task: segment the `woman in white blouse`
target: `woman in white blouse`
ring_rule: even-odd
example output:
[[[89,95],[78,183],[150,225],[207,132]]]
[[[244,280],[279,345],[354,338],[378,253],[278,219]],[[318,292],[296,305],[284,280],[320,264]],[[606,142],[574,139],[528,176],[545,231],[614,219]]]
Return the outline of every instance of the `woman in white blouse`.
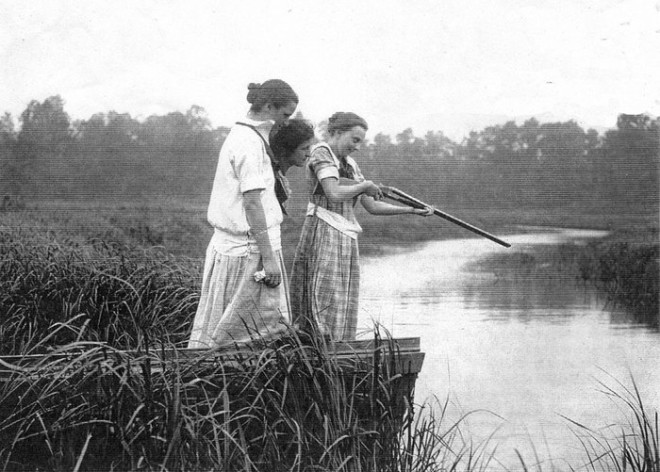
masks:
[[[288,285],[281,252],[280,227],[284,217],[275,190],[276,180],[267,140],[273,125],[287,120],[294,112],[298,103],[298,96],[287,83],[274,78],[261,84],[249,84],[247,100],[251,107],[245,118],[233,126],[221,149],[207,215],[214,232],[206,253],[200,301],[193,325],[188,348],[214,347],[231,342],[242,342],[259,337],[268,337],[282,331],[290,321],[290,305],[288,297]]]

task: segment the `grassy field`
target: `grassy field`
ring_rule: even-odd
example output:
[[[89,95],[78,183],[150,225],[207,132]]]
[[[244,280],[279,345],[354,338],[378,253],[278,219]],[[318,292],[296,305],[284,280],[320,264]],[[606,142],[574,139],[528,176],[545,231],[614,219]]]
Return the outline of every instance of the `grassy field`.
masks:
[[[203,258],[212,230],[206,220],[207,201],[170,197],[129,198],[116,196],[111,198],[82,199],[22,200],[19,207],[4,212],[0,210],[1,225],[29,227],[36,232],[50,231],[75,240],[101,239],[105,241],[148,246],[162,246],[168,253],[194,258]],[[461,209],[438,207],[444,211],[497,236],[526,231],[528,226],[566,227],[614,231],[621,239],[638,241],[657,238],[659,221],[657,212],[649,209],[636,213],[612,213],[608,207],[583,209],[576,208],[480,209]],[[357,215],[364,231],[360,238],[360,250],[363,255],[375,255],[387,250],[387,246],[409,247],[427,240],[480,237],[438,217],[395,216],[383,217],[369,215],[358,204]],[[284,258],[291,261],[300,234],[306,202],[301,197],[293,197],[288,205],[289,214],[282,225]]]

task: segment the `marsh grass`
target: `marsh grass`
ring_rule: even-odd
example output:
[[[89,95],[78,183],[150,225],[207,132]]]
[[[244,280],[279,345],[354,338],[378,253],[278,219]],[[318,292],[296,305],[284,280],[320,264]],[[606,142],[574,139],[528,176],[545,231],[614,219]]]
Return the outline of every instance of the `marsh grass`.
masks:
[[[592,245],[578,260],[579,271],[581,278],[594,283],[608,292],[614,301],[632,309],[639,313],[647,315],[651,320],[657,316],[659,308],[660,248],[659,244],[633,244],[625,242],[617,242],[612,244],[600,245]]]
[[[468,460],[466,470],[481,470],[486,459],[472,446],[463,441],[459,422],[444,425],[444,409],[415,417],[411,380],[391,370],[398,352],[392,339],[376,337],[370,366],[331,354],[323,338],[292,331],[282,337],[223,353],[208,351],[189,352],[164,346],[159,349],[127,352],[99,343],[78,341],[53,349],[32,363],[4,364],[6,375],[0,387],[0,461],[3,470],[132,470],[367,471],[440,471]],[[76,331],[80,339],[82,329],[61,322],[43,342],[47,344],[58,337],[57,330]],[[32,351],[44,351],[37,344]]]
[[[157,249],[146,250],[92,241],[85,245],[55,239],[47,236],[36,238],[26,231],[19,230],[11,232],[0,232],[0,309],[4,315],[0,329],[0,354],[7,355],[23,353],[38,346],[44,350],[48,347],[67,344],[77,340],[101,342],[117,348],[134,349],[150,343],[150,338],[180,342],[187,336],[188,326],[198,300],[194,263],[174,258]],[[67,329],[58,330],[55,337],[49,335],[53,325],[67,321]],[[48,346],[39,340],[50,339]]]
[[[610,306],[623,307],[631,312],[639,322],[656,327],[660,326],[659,306],[660,286],[660,244],[648,240],[632,242],[615,239],[582,244],[564,244],[556,246],[549,245],[536,248],[533,252],[515,251],[508,253],[495,254],[478,263],[479,269],[493,272],[495,276],[514,280],[518,278],[534,278],[538,280],[567,282],[593,286],[606,295]]]
[[[626,422],[609,425],[605,428],[595,429],[566,418],[573,426],[573,432],[581,444],[588,460],[580,469],[593,471],[636,472],[660,472],[660,432],[658,412],[648,408],[645,404],[635,381],[631,378],[631,386],[627,386],[617,380],[614,387],[599,381],[601,393],[610,398],[619,408],[622,414],[626,418]]]

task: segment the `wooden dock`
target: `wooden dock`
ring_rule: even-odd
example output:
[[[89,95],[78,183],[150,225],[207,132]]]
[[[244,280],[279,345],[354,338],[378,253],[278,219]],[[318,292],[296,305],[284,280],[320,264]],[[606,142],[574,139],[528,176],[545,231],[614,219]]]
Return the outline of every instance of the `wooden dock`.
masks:
[[[70,362],[84,358],[85,353],[92,350],[103,352],[104,366],[108,367],[116,362],[123,363],[127,360],[143,358],[148,353],[160,362],[160,369],[174,364],[187,365],[194,364],[199,367],[223,364],[229,366],[236,361],[236,357],[249,355],[256,352],[256,348],[247,346],[242,348],[230,347],[222,349],[159,349],[128,351],[117,350],[95,343],[88,343],[88,349],[80,348],[55,350],[46,354],[0,356],[0,382],[16,374],[43,376],[56,373]],[[376,340],[363,340],[347,342],[328,342],[327,347],[327,354],[337,359],[341,364],[362,371],[371,369],[378,359],[389,358],[388,366],[392,375],[416,376],[421,370],[425,354],[420,351],[420,339],[411,337]]]
[[[167,464],[170,448],[186,451],[202,443],[226,457],[242,457],[246,450],[258,461],[287,452],[282,456],[294,460],[322,461],[331,451],[346,460],[360,462],[396,460],[401,432],[412,428],[414,387],[424,359],[418,338],[385,338],[348,342],[314,342],[306,344],[295,336],[269,341],[262,345],[250,345],[220,349],[157,349],[129,351],[114,349],[101,343],[77,343],[57,348],[48,353],[20,356],[0,356],[0,443],[12,444],[11,453],[19,462],[27,457],[51,457],[44,439],[64,442],[87,436],[93,456],[109,463],[123,464],[135,451]],[[298,451],[300,437],[307,449]]]
[[[257,346],[228,347],[223,349],[159,349],[128,351],[114,349],[98,343],[78,344],[73,347],[64,346],[49,353],[20,356],[0,356],[0,387],[8,382],[38,383],[63,381],[84,371],[111,372],[116,373],[129,371],[133,374],[152,377],[174,372],[183,380],[199,377],[203,378],[214,377],[218,385],[223,385],[236,371],[244,371],[246,363],[259,362],[264,356],[264,351],[273,350],[270,346],[261,347]],[[423,364],[424,353],[420,351],[420,338],[388,338],[342,342],[329,342],[321,349],[317,346],[303,346],[306,352],[299,354],[316,364],[330,360],[341,375],[364,379],[369,376],[374,376],[393,384],[401,409],[405,408],[404,403],[412,399],[415,383]]]

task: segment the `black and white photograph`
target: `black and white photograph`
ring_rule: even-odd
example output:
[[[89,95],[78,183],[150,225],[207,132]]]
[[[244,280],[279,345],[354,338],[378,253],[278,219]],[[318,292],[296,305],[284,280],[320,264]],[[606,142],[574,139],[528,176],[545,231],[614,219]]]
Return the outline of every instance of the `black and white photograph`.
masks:
[[[0,1],[0,472],[310,472],[314,471],[437,472],[660,472],[660,0],[232,0]]]

